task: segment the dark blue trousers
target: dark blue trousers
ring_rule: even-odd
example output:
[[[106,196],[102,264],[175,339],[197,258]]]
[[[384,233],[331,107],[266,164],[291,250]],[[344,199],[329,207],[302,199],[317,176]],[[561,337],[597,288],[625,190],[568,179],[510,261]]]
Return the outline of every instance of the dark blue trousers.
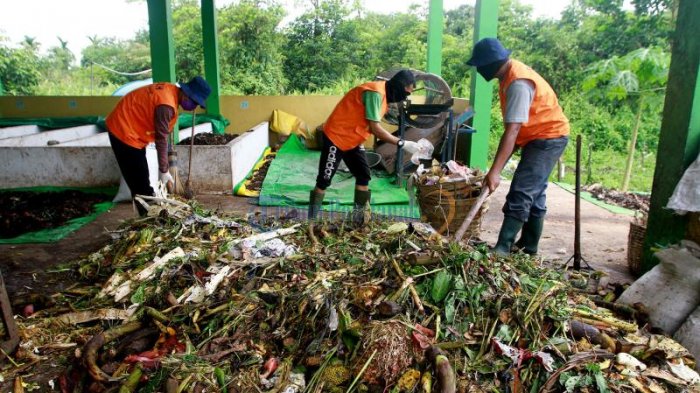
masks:
[[[512,180],[509,192],[502,210],[505,216],[512,217],[526,223],[530,217],[539,218],[544,218],[546,211],[546,191],[549,176],[555,164],[563,152],[568,142],[568,136],[552,139],[536,139],[526,144],[522,149],[521,158]]]

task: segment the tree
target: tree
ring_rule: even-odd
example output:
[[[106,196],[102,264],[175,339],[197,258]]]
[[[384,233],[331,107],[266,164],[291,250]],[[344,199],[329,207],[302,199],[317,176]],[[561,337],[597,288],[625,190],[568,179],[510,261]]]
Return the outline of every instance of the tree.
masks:
[[[0,84],[3,94],[12,95],[31,95],[39,81],[41,75],[39,69],[39,59],[36,54],[36,45],[24,45],[18,49],[14,49],[4,45],[7,40],[4,36],[0,36]]]
[[[287,82],[284,73],[284,58],[283,51],[285,40],[284,35],[276,30],[285,15],[284,9],[275,1],[243,0],[236,4],[225,7],[219,11],[220,27],[219,37],[227,37],[219,43],[222,64],[226,64],[222,69],[222,80],[225,92],[229,92],[241,94],[279,94],[285,91]]]
[[[596,63],[591,67],[589,76],[584,82],[584,90],[590,92],[592,97],[596,98],[600,101],[630,105],[634,110],[636,114],[631,136],[625,172],[621,189],[627,192],[640,127],[643,114],[646,110],[651,110],[650,102],[661,95],[667,82],[670,56],[661,49],[652,47],[635,50],[622,57],[616,57]]]
[[[348,40],[353,38],[347,29],[340,28],[344,19],[350,15],[350,9],[346,0],[311,0],[312,8],[293,21],[288,28],[286,33],[287,41],[287,56],[284,66],[285,73],[289,81],[289,90],[306,91],[313,91],[332,84],[343,78],[353,55],[347,48],[355,46],[353,42],[349,45]]]
[[[91,71],[93,83],[98,84],[112,84],[119,85],[144,77],[138,73],[151,69],[150,58],[150,49],[147,41],[143,43],[141,36],[137,34],[137,39],[131,40],[121,40],[111,37],[98,38],[90,37],[91,44],[82,50],[81,66]]]
[[[68,42],[64,40],[60,37],[57,37],[60,45],[49,48],[49,54],[47,60],[50,71],[66,71],[70,69],[75,61],[75,57],[68,47]]]

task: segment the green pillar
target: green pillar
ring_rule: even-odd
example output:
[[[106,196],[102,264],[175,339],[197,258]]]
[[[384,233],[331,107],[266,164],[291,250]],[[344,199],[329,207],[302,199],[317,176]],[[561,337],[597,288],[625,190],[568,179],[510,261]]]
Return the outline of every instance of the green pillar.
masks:
[[[149,25],[150,39],[151,61],[154,82],[176,82],[174,51],[174,42],[172,32],[172,9],[170,0],[148,0]]]
[[[685,237],[688,224],[688,216],[679,216],[664,208],[685,170],[697,157],[700,150],[700,41],[696,38],[700,36],[700,3],[696,0],[680,0],[676,28],[673,39],[672,54],[664,108],[654,177],[642,268],[646,272],[658,262],[653,257],[652,247],[669,245],[677,242]]]
[[[174,42],[172,32],[172,9],[170,0],[147,0],[149,19],[149,30],[152,74],[154,82],[168,82],[172,83],[176,82],[175,64],[174,55]],[[178,126],[176,122],[173,132],[175,141],[179,141]]]
[[[475,113],[471,126],[477,131],[468,138],[460,138],[458,148],[458,155],[461,160],[471,167],[485,169],[488,164],[488,149],[490,129],[490,118],[493,88],[493,84],[484,80],[481,76],[477,74],[476,69],[472,68],[471,74],[470,103]],[[477,0],[475,12],[474,44],[485,37],[496,37],[497,32],[499,0]]]
[[[437,75],[441,75],[442,49],[443,21],[443,0],[430,0],[428,21],[427,50],[428,54],[427,65],[427,72],[432,73]]]
[[[214,0],[202,0],[201,4],[202,12],[203,44],[204,58],[205,78],[213,90],[207,100],[207,114],[220,115],[220,78],[217,31],[216,15],[217,16]]]

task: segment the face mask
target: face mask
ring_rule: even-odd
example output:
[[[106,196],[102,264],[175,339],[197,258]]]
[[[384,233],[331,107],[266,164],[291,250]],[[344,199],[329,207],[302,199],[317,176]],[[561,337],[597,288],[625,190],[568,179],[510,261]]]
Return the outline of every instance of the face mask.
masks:
[[[188,97],[184,97],[181,101],[180,105],[184,110],[188,111],[192,111],[196,109],[198,105],[197,103],[196,103]]]
[[[493,79],[496,75],[500,68],[507,60],[499,61],[481,67],[477,67],[477,71],[485,80],[489,81]]]

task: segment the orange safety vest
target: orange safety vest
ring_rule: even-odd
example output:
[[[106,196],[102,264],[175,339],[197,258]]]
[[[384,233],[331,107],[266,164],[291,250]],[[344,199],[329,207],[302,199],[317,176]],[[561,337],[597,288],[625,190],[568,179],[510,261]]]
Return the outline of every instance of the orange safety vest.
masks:
[[[324,133],[340,150],[345,151],[350,150],[360,145],[370,136],[369,123],[365,116],[366,112],[362,97],[364,91],[373,91],[379,93],[382,97],[380,113],[381,118],[387,113],[388,107],[386,96],[386,81],[377,81],[363,84],[351,89],[340,101],[336,106],[324,125],[323,129]]]
[[[569,122],[558,102],[557,96],[549,84],[537,73],[528,66],[519,61],[512,59],[509,69],[504,77],[500,82],[499,93],[502,113],[505,118],[506,98],[506,93],[511,83],[518,79],[525,79],[533,82],[535,89],[534,97],[529,112],[529,118],[527,123],[523,123],[515,142],[517,146],[522,147],[532,140],[539,139],[552,139],[561,137],[569,134]]]
[[[178,95],[179,89],[176,85],[169,83],[155,83],[134,90],[123,97],[106,119],[107,128],[117,138],[124,143],[140,150],[150,143],[155,141],[155,108],[161,105],[166,105],[172,107],[175,113],[168,126],[168,130],[172,130],[178,118]]]

